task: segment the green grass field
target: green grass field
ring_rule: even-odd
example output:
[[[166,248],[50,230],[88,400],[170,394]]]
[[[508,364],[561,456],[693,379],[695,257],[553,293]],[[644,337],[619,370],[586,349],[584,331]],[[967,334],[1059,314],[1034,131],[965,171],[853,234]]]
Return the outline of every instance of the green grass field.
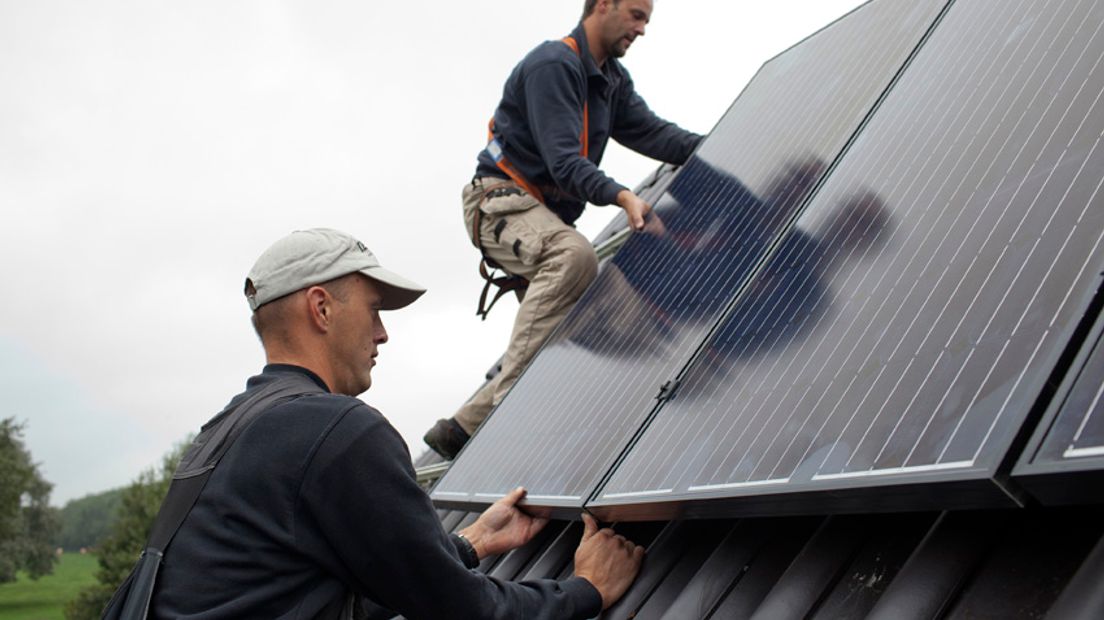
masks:
[[[63,610],[66,602],[73,598],[84,587],[93,583],[97,564],[95,556],[66,553],[55,566],[54,573],[35,581],[21,575],[17,582],[0,584],[0,620],[64,620]]]

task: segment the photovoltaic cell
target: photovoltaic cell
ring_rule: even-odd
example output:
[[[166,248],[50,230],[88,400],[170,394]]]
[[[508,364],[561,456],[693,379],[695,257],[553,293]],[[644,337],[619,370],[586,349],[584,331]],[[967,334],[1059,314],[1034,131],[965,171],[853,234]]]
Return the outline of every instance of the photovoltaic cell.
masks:
[[[691,160],[682,168],[654,207],[663,226],[653,221],[651,231],[633,236],[602,273],[431,494],[441,506],[486,503],[522,483],[529,489],[529,503],[578,508],[655,406],[662,384],[687,363],[734,295],[838,155],[943,8],[944,1],[884,0],[865,6],[765,64]]]
[[[1002,460],[1100,283],[1104,205],[1100,192],[1104,167],[1102,96],[1104,92],[1104,2],[1089,0],[966,0],[955,2],[773,255],[745,290],[686,374],[674,399],[666,403],[590,506],[662,503],[915,483],[988,479]]]

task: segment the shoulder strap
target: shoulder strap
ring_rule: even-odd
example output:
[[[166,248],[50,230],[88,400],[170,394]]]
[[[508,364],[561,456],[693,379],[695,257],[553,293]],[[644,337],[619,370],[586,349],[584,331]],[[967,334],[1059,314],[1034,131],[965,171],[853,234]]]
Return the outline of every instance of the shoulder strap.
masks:
[[[583,124],[583,130],[581,136],[581,154],[585,159],[589,154],[589,103],[584,95]],[[576,56],[582,59],[582,56],[578,42],[574,37],[568,36],[561,39],[565,44],[575,52]],[[585,72],[585,64],[584,66],[584,74]]]
[[[494,119],[493,115],[488,124],[488,145],[487,149],[495,161],[497,167],[504,172],[507,176],[540,202],[545,203],[544,197],[538,188],[530,183],[524,177],[505,156],[500,145],[494,135]],[[580,155],[586,159],[589,155],[589,103],[584,92],[583,121],[583,126],[580,138],[581,147]],[[563,37],[562,42],[566,45],[581,59],[581,51],[577,40],[571,36]]]
[[[310,377],[297,373],[287,373],[260,389],[253,395],[238,404],[230,406],[204,426],[179,464],[154,524],[147,547],[163,552],[194,504],[214,468],[240,435],[261,414],[283,399],[310,393],[325,393]]]
[[[152,527],[150,536],[137,564],[128,580],[129,586],[119,617],[123,619],[147,617],[159,566],[166,549],[194,505],[218,462],[244,430],[261,414],[282,400],[303,394],[324,392],[314,381],[298,372],[281,376],[243,401],[229,406],[204,426],[178,467]],[[119,589],[105,613],[114,616],[113,606],[123,589]]]

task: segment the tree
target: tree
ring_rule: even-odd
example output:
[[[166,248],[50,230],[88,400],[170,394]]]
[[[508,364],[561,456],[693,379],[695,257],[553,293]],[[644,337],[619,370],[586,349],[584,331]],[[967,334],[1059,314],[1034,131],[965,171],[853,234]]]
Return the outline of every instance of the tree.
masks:
[[[52,485],[43,478],[22,440],[23,425],[16,422],[14,418],[0,419],[0,583],[14,581],[18,571],[25,570],[33,580],[50,573],[56,561],[52,544],[59,527],[58,511],[48,505]]]
[[[135,481],[123,490],[116,516],[111,528],[111,533],[103,540],[97,553],[99,568],[96,575],[97,582],[81,591],[78,596],[66,605],[65,616],[68,620],[89,620],[98,618],[114,592],[130,573],[147,541],[155,518],[167,491],[177,465],[191,442],[189,438],[164,456],[160,469],[151,468],[142,472]]]

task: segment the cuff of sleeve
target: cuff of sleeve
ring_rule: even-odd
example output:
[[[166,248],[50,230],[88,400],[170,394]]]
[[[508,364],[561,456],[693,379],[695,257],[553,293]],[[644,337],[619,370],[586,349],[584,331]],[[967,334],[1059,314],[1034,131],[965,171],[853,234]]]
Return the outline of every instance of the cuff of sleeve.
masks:
[[[609,180],[601,189],[594,204],[598,206],[615,205],[617,201],[617,195],[623,190],[628,189],[612,180]]]
[[[451,534],[450,537],[460,556],[460,558],[466,567],[470,569],[477,567],[479,563],[478,555],[470,541],[461,535],[457,534]]]
[[[576,611],[588,617],[597,617],[602,611],[602,599],[600,594],[594,586],[586,579],[579,577],[572,577],[561,582],[561,587],[576,604]]]

